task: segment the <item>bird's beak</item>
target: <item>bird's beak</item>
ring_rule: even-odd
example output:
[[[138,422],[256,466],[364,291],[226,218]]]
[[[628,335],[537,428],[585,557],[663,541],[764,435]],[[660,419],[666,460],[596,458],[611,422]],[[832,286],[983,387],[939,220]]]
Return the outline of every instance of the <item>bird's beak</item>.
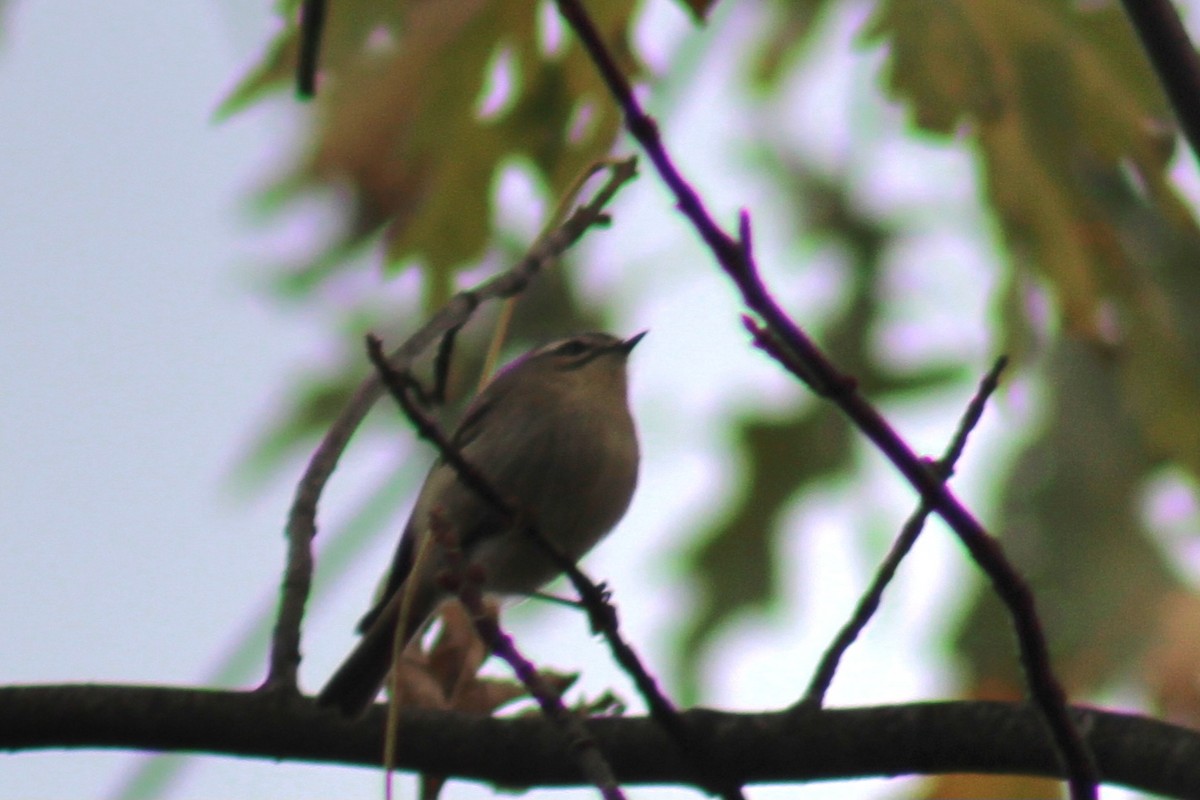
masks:
[[[634,335],[623,341],[618,347],[618,348],[623,354],[628,355],[637,344],[645,337],[649,330],[645,330]]]

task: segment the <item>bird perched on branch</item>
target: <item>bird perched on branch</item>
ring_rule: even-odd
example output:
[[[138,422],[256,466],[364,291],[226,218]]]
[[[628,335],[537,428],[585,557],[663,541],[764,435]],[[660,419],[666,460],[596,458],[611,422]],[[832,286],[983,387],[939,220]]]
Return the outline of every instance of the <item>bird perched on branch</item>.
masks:
[[[551,343],[523,355],[499,372],[470,404],[449,444],[501,499],[507,509],[465,481],[455,466],[440,458],[427,476],[401,539],[379,602],[360,621],[361,640],[317,696],[319,704],[337,707],[347,716],[358,716],[372,704],[387,679],[398,635],[403,646],[420,633],[448,593],[438,584],[446,562],[436,543],[428,545],[433,515],[457,537],[465,563],[483,575],[483,590],[499,594],[530,595],[562,571],[536,542],[531,527],[570,561],[578,560],[615,526],[627,509],[635,489],[639,458],[638,442],[627,399],[627,358],[645,332],[624,340],[604,333],[587,333]]]

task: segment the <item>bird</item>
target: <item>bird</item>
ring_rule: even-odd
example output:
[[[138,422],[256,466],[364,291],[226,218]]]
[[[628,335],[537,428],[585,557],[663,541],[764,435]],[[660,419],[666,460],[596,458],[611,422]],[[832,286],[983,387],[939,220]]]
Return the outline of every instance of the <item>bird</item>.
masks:
[[[482,589],[489,594],[529,596],[558,575],[559,569],[526,530],[531,525],[569,560],[578,561],[624,517],[636,488],[640,456],[636,430],[628,402],[627,359],[646,331],[624,339],[603,332],[584,333],[549,343],[522,355],[498,372],[470,403],[449,443],[517,513],[520,524],[462,480],[456,467],[439,458],[427,474],[397,548],[378,602],[359,622],[360,640],[316,696],[318,705],[337,708],[345,717],[360,717],[374,702],[389,674],[398,635],[405,646],[420,633],[449,594],[438,577],[445,573],[445,555],[435,543],[427,547],[433,515],[457,537],[465,564],[482,576]]]

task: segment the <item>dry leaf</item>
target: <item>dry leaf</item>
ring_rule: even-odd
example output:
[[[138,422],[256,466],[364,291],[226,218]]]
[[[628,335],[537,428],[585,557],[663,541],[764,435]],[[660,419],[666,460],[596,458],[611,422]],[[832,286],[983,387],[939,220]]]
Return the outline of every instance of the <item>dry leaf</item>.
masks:
[[[1179,592],[1165,598],[1158,611],[1158,627],[1155,643],[1148,652],[1143,662],[1143,677],[1148,688],[1166,718],[1179,724],[1194,726],[1200,723],[1200,638],[1195,634],[1200,627],[1200,596]]]

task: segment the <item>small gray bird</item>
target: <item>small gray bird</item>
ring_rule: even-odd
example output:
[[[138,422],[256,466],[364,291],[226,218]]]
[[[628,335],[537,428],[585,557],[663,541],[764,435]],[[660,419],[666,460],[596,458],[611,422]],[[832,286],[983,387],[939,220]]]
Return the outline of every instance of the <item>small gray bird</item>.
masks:
[[[623,517],[636,487],[639,457],[637,437],[627,400],[627,357],[646,332],[623,340],[605,333],[589,333],[557,341],[527,353],[502,369],[471,403],[451,441],[463,456],[549,540],[567,557],[577,561]],[[414,560],[430,533],[430,514],[436,509],[459,540],[466,563],[481,567],[486,592],[528,596],[560,573],[523,528],[510,524],[501,512],[461,481],[454,467],[439,460],[427,475],[394,557],[381,599],[358,624],[362,638],[318,695],[318,704],[338,707],[346,716],[358,717],[371,705],[385,682],[391,666],[402,598],[407,594],[410,606],[400,634],[405,645],[419,633],[447,595],[437,581],[446,564],[435,543],[420,560],[419,574],[413,574]]]

